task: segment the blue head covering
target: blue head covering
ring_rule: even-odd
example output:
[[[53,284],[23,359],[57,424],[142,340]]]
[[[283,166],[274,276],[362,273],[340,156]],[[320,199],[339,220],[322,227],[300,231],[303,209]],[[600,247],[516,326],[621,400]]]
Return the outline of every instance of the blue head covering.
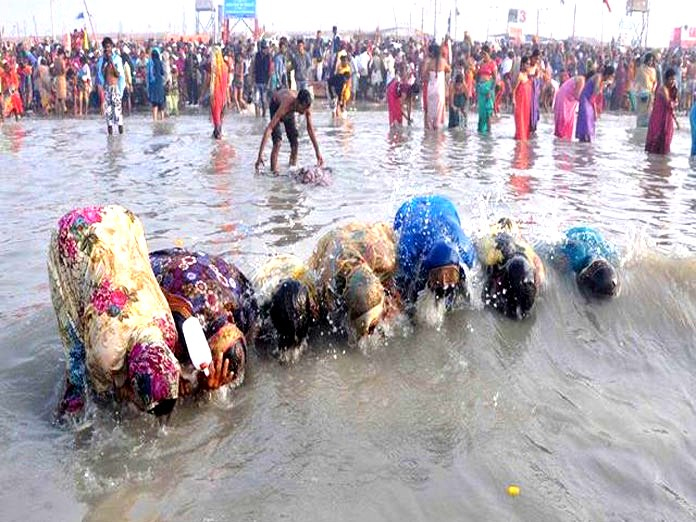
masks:
[[[431,247],[423,263],[423,268],[428,271],[434,268],[437,268],[449,265],[459,266],[460,262],[460,257],[456,248],[449,242],[442,240],[437,240]]]
[[[614,250],[596,229],[584,226],[574,227],[566,231],[566,239],[561,247],[562,254],[566,257],[573,272],[578,273],[593,262],[596,259],[602,258],[614,263],[616,259],[616,254]]]

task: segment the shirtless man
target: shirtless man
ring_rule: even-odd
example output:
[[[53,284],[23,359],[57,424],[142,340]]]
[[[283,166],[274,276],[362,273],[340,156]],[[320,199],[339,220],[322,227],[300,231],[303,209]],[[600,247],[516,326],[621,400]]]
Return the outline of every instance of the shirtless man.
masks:
[[[264,149],[269,137],[272,137],[273,146],[271,154],[271,169],[273,173],[278,173],[277,163],[282,137],[280,123],[284,125],[286,134],[291,146],[290,165],[295,166],[297,162],[298,146],[298,132],[295,119],[295,113],[306,116],[307,132],[314,148],[318,165],[322,167],[323,161],[316,138],[311,116],[311,95],[307,90],[303,89],[296,93],[287,89],[282,89],[274,92],[270,102],[270,112],[271,120],[265,130],[261,143],[255,167],[257,171],[264,164],[263,155]]]
[[[123,134],[122,97],[125,86],[125,74],[121,58],[113,52],[113,42],[109,37],[105,37],[102,43],[104,55],[98,60],[98,71],[100,82],[104,87],[105,107],[104,112],[107,124],[108,135],[113,134],[113,124],[117,125],[119,134]]]

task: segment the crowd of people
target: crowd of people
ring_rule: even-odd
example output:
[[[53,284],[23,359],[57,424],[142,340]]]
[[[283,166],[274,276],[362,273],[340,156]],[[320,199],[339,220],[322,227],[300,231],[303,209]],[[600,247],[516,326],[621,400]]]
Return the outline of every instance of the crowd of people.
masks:
[[[353,222],[337,226],[319,239],[309,259],[303,260],[289,253],[272,257],[260,265],[250,278],[222,256],[178,247],[148,253],[143,224],[133,213],[118,205],[78,208],[61,217],[50,241],[48,267],[51,295],[65,352],[66,369],[64,393],[57,412],[61,420],[80,417],[90,396],[106,401],[130,403],[165,420],[180,398],[242,384],[250,360],[248,350],[252,347],[286,361],[299,358],[313,331],[345,336],[356,341],[381,334],[400,317],[418,322],[425,309],[441,317],[469,301],[469,282],[477,265],[481,267],[483,284],[481,299],[489,308],[513,320],[524,320],[531,312],[546,280],[545,262],[511,219],[499,219],[483,237],[471,237],[464,232],[456,206],[442,195],[413,196],[400,206],[392,222]],[[617,295],[620,286],[617,253],[598,231],[583,226],[569,229],[561,241],[547,246],[548,261],[575,280],[581,292],[593,299],[606,299]]]
[[[308,260],[288,254],[272,257],[249,278],[222,256],[178,248],[148,253],[143,225],[135,215],[119,206],[77,208],[61,218],[51,240],[48,263],[50,287],[66,358],[65,391],[58,410],[61,417],[80,413],[89,395],[136,404],[140,409],[166,419],[179,398],[243,383],[249,346],[267,347],[283,359],[300,353],[312,331],[344,334],[354,339],[364,339],[400,317],[417,320],[429,306],[440,316],[470,299],[468,278],[480,266],[484,305],[517,321],[528,317],[547,278],[544,257],[524,237],[514,220],[499,219],[483,237],[473,238],[464,233],[456,206],[443,196],[427,195],[405,200],[390,223],[355,222],[338,226],[319,239]],[[153,120],[175,115],[186,106],[209,106],[215,139],[222,138],[224,111],[245,111],[253,103],[256,117],[268,119],[254,167],[263,166],[266,143],[272,140],[271,170],[277,172],[283,126],[290,145],[290,165],[296,165],[299,145],[296,115],[303,115],[319,168],[324,162],[312,120],[313,99],[323,95],[331,101],[334,117],[341,119],[355,102],[386,103],[389,125],[411,125],[416,101],[421,103],[425,130],[466,127],[472,114],[478,114],[477,132],[488,135],[502,112],[514,114],[516,140],[529,140],[536,132],[541,113],[553,112],[555,137],[593,142],[597,119],[603,111],[634,111],[638,126],[647,126],[646,151],[668,153],[677,112],[691,110],[692,155],[696,155],[696,54],[675,50],[655,54],[646,50],[559,42],[520,44],[504,41],[477,44],[466,34],[461,42],[382,38],[342,38],[335,26],[327,39],[318,31],[312,38],[231,40],[224,45],[180,40],[138,42],[88,39],[85,31],[75,31],[66,47],[49,42],[1,44],[2,116],[20,118],[30,109],[35,115],[61,117],[102,113],[109,134],[124,132],[124,116],[139,108],[151,110]],[[614,297],[620,289],[616,253],[595,228],[571,227],[560,243],[548,246],[548,262],[573,275],[581,291],[594,298]],[[320,172],[301,168],[301,179],[321,180]]]
[[[19,117],[29,110],[44,116],[84,115],[90,111],[110,115],[112,126],[122,127],[121,114],[116,114],[115,89],[109,89],[109,81],[117,85],[125,115],[137,108],[151,109],[154,119],[177,114],[185,106],[207,105],[213,107],[214,134],[220,138],[224,109],[244,110],[253,102],[257,116],[265,117],[275,91],[285,88],[306,89],[315,96],[328,96],[338,117],[353,103],[361,100],[388,104],[390,124],[412,123],[413,100],[421,97],[425,128],[458,127],[467,124],[470,112],[478,112],[477,131],[488,134],[497,114],[510,111],[515,117],[517,139],[525,140],[535,133],[540,113],[554,111],[556,137],[572,140],[577,110],[576,138],[583,142],[594,139],[595,121],[603,111],[633,111],[639,126],[650,127],[647,149],[654,152],[669,151],[669,128],[678,111],[691,111],[696,91],[696,51],[674,49],[652,52],[642,48],[629,48],[615,44],[595,45],[565,41],[518,43],[502,39],[492,43],[473,42],[466,32],[462,41],[454,42],[447,36],[439,42],[413,38],[404,39],[379,36],[341,38],[336,27],[325,37],[320,31],[308,38],[250,39],[230,38],[226,45],[170,39],[166,41],[108,41],[110,49],[88,38],[86,31],[73,31],[69,47],[51,42],[4,42],[0,48],[3,117]],[[104,75],[104,56],[113,52],[115,68]],[[654,135],[659,126],[663,130],[657,139]]]

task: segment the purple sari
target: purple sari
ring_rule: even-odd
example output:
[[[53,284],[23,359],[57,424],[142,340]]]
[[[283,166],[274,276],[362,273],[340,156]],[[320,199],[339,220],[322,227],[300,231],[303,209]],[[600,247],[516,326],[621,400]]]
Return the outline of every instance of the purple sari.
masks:
[[[540,98],[542,86],[542,80],[536,75],[532,80],[532,97],[531,110],[530,133],[534,133],[536,131],[538,122],[540,118]]]
[[[592,102],[594,94],[594,83],[593,78],[590,78],[586,83],[580,95],[576,131],[576,138],[582,142],[592,142],[595,138],[595,114]]]

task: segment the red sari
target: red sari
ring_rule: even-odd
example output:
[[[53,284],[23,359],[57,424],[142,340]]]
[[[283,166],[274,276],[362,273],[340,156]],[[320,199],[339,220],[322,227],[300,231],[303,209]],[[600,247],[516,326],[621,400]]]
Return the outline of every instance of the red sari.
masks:
[[[658,154],[669,154],[670,148],[674,132],[673,109],[672,101],[664,94],[664,88],[660,88],[656,97],[649,122],[645,148],[647,152]]]
[[[10,71],[6,71],[0,72],[0,82],[2,85],[2,89],[10,94],[5,101],[5,106],[1,108],[5,117],[8,117],[13,114],[20,117],[23,113],[23,105],[19,90],[19,76],[13,65],[11,65]]]
[[[210,104],[213,123],[216,129],[221,129],[225,103],[227,98],[228,82],[228,68],[225,62],[219,47],[215,47],[211,63],[210,92]]]
[[[528,77],[524,82],[520,81],[515,89],[514,96],[515,103],[514,116],[516,130],[515,139],[525,141],[529,139],[530,135],[531,114],[532,92],[532,82]]]

